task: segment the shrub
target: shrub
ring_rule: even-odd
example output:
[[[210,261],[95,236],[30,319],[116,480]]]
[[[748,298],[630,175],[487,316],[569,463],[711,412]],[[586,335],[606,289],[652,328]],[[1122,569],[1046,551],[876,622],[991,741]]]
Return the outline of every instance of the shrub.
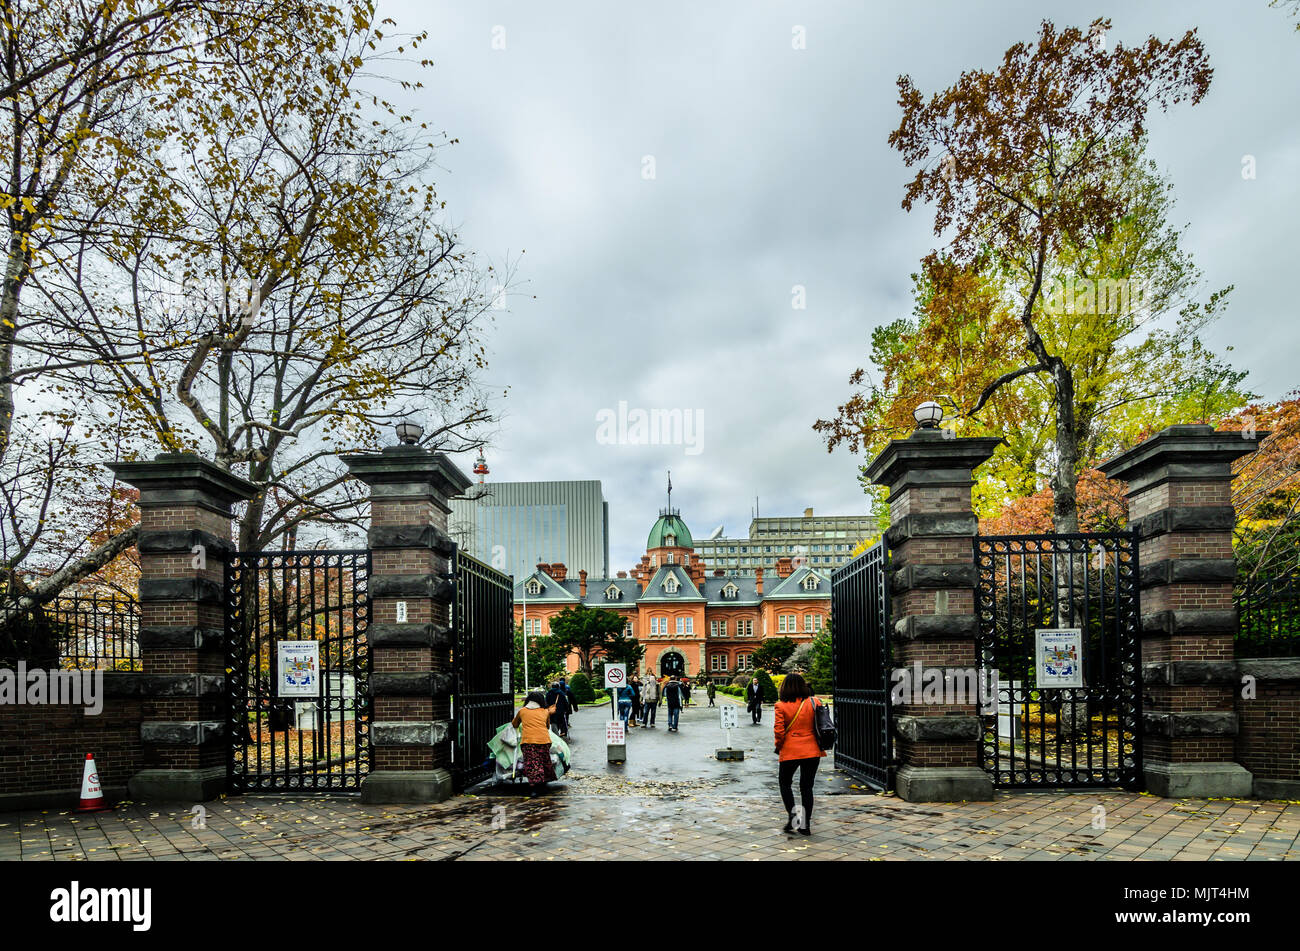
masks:
[[[575,700],[579,703],[591,703],[595,701],[595,695],[589,678],[583,672],[579,671],[570,678],[569,685],[573,692]]]
[[[762,691],[763,702],[772,703],[778,699],[778,693],[777,688],[770,674],[764,670],[760,670],[756,675]]]
[[[742,690],[747,687],[751,679],[750,675],[746,674],[739,674],[733,678],[731,682],[732,685],[738,687]]]

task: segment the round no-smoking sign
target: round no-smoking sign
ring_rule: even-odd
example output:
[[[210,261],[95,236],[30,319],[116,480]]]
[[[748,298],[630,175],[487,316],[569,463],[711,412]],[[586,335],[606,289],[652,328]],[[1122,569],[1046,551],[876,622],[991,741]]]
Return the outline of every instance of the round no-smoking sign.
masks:
[[[605,668],[605,686],[608,688],[617,688],[623,686],[626,682],[626,664],[607,664]]]

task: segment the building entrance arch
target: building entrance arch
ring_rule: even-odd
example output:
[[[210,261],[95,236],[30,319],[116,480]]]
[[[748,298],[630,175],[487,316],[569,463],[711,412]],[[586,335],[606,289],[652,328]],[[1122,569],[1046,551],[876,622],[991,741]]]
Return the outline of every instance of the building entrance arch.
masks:
[[[659,667],[661,676],[669,677],[674,676],[682,677],[686,675],[686,663],[683,654],[676,650],[668,650],[661,653],[659,657]]]

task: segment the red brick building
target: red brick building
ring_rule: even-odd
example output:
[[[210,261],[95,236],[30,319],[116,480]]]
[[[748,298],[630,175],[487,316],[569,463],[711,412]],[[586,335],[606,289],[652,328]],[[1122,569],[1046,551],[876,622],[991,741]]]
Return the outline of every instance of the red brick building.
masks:
[[[529,637],[549,635],[551,619],[566,609],[582,605],[614,612],[626,618],[626,630],[647,649],[639,673],[725,679],[752,668],[752,654],[765,637],[789,637],[797,643],[808,642],[825,627],[830,614],[830,579],[826,573],[783,557],[777,561],[774,577],[765,578],[761,567],[753,577],[729,576],[720,569],[707,576],[689,531],[676,509],[662,509],[648,536],[645,554],[630,572],[618,572],[615,578],[591,578],[582,570],[572,579],[563,564],[538,564],[536,571],[515,584],[515,623],[525,624]],[[577,670],[577,654],[568,657],[568,670]]]

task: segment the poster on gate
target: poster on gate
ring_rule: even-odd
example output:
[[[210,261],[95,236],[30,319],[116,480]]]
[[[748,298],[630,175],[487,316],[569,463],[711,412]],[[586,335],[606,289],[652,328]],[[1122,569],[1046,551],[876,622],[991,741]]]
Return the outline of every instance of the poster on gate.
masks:
[[[277,680],[277,696],[283,698],[320,697],[320,669],[319,642],[312,640],[296,641],[276,641],[276,648],[278,673]]]
[[[1036,655],[1037,687],[1042,688],[1071,688],[1083,687],[1082,654],[1082,631],[1077,628],[1062,629],[1036,629]]]

